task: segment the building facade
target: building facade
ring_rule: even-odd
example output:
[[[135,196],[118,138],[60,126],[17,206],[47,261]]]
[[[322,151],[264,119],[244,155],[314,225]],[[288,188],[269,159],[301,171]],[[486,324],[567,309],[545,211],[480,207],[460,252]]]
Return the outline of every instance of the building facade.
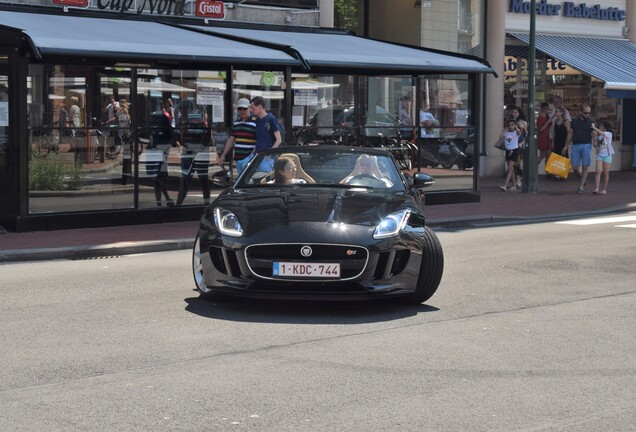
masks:
[[[612,123],[618,151],[613,161],[612,170],[634,168],[633,148],[636,143],[636,125],[632,120],[636,114],[636,3],[628,0],[610,0],[594,4],[584,2],[551,0],[537,0],[535,18],[536,62],[535,66],[535,101],[528,101],[528,51],[530,39],[530,0],[402,0],[388,4],[374,0],[359,0],[364,18],[361,30],[371,37],[398,42],[419,42],[421,46],[483,56],[496,70],[497,74],[484,76],[482,99],[478,104],[482,112],[476,114],[481,133],[481,175],[500,175],[504,169],[503,154],[492,147],[503,128],[503,120],[514,106],[528,113],[530,109],[537,112],[541,102],[548,102],[552,113],[555,99],[560,99],[572,115],[577,115],[582,103],[590,104],[594,118]]]
[[[180,0],[52,0],[0,3],[0,226],[18,231],[157,222],[196,220],[215,192],[215,186],[228,180],[218,162],[224,162],[232,175],[232,161],[217,161],[236,117],[238,99],[261,96],[286,130],[288,144],[315,144],[388,145],[403,159],[405,172],[413,169],[412,160],[420,161],[421,146],[395,148],[391,133],[407,135],[419,145],[425,139],[439,139],[449,132],[462,137],[465,146],[475,147],[475,106],[478,77],[493,69],[477,57],[374,41],[345,31],[318,27],[324,21],[311,1],[290,2],[297,8],[280,8],[277,1],[228,3],[199,0],[192,2]],[[479,200],[475,176],[466,159],[459,175],[440,182],[428,201]],[[407,104],[417,94],[432,94],[446,109],[437,113],[438,119],[425,128],[416,124],[420,103]],[[258,12],[261,19],[271,12],[273,23],[240,22],[235,11]],[[404,123],[396,123],[404,110]],[[294,25],[304,18],[307,25]]]

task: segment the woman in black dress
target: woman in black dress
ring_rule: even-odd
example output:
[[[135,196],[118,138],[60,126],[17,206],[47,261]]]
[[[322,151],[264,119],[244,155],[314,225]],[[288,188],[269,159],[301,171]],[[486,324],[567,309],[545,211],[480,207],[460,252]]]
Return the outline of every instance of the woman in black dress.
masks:
[[[557,154],[562,155],[568,157],[568,153],[566,145],[567,138],[570,128],[570,123],[564,116],[564,110],[558,107],[555,112],[555,116],[553,120],[554,126],[553,147],[553,151]]]

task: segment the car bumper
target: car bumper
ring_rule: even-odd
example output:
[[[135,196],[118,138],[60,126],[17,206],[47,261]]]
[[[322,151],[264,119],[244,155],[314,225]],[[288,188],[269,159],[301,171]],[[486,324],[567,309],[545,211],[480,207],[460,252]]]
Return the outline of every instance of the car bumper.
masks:
[[[285,238],[283,233],[278,233],[280,240],[274,244],[250,240],[249,244],[236,239],[229,239],[203,228],[199,232],[200,256],[204,280],[207,287],[217,293],[237,296],[257,298],[323,300],[357,300],[406,295],[414,292],[420,272],[423,231],[421,227],[406,230],[399,236],[391,239],[375,240],[368,234],[369,242],[352,242],[351,237],[361,236],[360,232],[347,236],[326,236],[312,237],[310,227],[303,231],[307,234],[300,242],[295,238]],[[293,279],[274,277],[268,270],[274,261],[301,263],[320,261],[325,263],[340,262],[342,270],[341,279]],[[357,259],[329,259],[328,251],[343,249],[365,251],[365,257],[360,251]],[[316,249],[322,248],[326,251],[318,258],[305,258],[293,252],[307,245]],[[272,256],[254,258],[250,251],[259,248],[264,251],[271,246]],[[288,253],[278,253],[280,249],[293,251]],[[365,227],[359,227],[361,231],[370,230]]]

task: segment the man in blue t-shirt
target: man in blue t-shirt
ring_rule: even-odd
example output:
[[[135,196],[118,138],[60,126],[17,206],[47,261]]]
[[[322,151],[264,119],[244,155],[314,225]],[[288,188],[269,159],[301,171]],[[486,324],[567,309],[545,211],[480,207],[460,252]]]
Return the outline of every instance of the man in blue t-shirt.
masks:
[[[268,148],[276,148],[282,143],[282,136],[276,119],[272,114],[267,112],[264,107],[264,99],[260,96],[256,96],[250,100],[252,114],[256,116],[256,141],[255,150],[257,153]]]

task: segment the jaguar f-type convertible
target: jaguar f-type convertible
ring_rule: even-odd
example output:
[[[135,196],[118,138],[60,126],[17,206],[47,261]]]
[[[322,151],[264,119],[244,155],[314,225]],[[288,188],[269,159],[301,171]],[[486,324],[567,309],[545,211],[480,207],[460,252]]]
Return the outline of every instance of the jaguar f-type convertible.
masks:
[[[408,303],[423,303],[437,291],[443,272],[443,253],[437,235],[425,225],[422,188],[433,183],[434,179],[424,173],[403,175],[390,152],[381,149],[318,145],[272,149],[256,154],[230,188],[222,192],[203,213],[194,246],[192,263],[196,287],[202,297],[215,301],[228,295],[260,298],[334,300],[384,298],[395,298]]]

